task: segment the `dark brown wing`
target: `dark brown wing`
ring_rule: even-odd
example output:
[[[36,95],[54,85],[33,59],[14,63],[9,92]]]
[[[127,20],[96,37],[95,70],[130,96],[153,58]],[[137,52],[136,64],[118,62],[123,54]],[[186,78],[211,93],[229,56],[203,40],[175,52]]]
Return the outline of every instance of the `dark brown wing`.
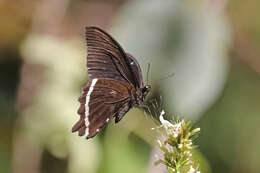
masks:
[[[130,87],[127,82],[122,82],[111,79],[94,79],[90,81],[83,89],[82,95],[79,99],[80,104],[80,108],[78,110],[78,114],[80,115],[80,119],[73,127],[72,132],[78,131],[79,136],[85,136],[88,138],[94,137],[114,116],[118,114],[118,112],[122,110],[122,107],[129,107],[126,112],[124,108],[125,114],[130,108],[129,103],[130,99],[129,94],[128,87]]]
[[[127,54],[127,58],[128,58],[130,62],[130,66],[135,78],[137,82],[137,88],[142,88],[144,87],[142,73],[140,66],[138,62],[131,54],[127,53],[125,54]]]
[[[86,36],[88,53],[87,58],[87,62],[88,74],[90,79],[108,78],[122,81],[126,81],[132,85],[136,88],[138,87],[138,82],[133,71],[132,70],[130,65],[130,61],[123,49],[121,47],[111,36],[101,29],[96,27],[86,27]]]

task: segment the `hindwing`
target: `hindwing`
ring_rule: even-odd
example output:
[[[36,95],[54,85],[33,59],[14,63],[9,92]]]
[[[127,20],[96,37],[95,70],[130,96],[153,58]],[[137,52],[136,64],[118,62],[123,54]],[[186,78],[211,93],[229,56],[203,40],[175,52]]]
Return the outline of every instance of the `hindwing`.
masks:
[[[129,103],[130,101],[130,97],[128,89],[129,85],[127,82],[123,82],[117,81],[110,79],[92,79],[83,89],[82,94],[79,99],[80,105],[78,112],[80,116],[80,120],[73,126],[72,132],[78,131],[79,136],[85,136],[88,138],[94,137],[108,122],[122,110],[122,107],[127,107],[128,105],[128,110],[124,109],[125,113],[130,109]]]

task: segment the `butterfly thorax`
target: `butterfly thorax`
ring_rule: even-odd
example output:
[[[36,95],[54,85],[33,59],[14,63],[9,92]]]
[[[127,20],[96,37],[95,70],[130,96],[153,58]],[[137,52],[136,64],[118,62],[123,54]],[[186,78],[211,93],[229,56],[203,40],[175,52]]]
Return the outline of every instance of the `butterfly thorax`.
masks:
[[[151,86],[149,85],[147,85],[142,88],[137,89],[136,91],[132,92],[132,98],[131,96],[132,104],[134,107],[138,107],[140,104],[144,102],[145,98],[150,91],[151,90]]]
[[[134,107],[138,107],[144,100],[141,90],[139,89],[140,90],[136,90],[136,91],[132,96],[131,98],[132,104]]]

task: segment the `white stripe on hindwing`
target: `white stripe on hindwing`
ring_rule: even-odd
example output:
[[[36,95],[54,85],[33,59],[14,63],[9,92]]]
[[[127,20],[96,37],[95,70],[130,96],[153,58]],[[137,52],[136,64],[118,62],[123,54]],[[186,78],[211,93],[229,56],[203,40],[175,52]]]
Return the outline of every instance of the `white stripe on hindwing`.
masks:
[[[94,79],[91,81],[91,85],[88,92],[86,96],[85,111],[85,127],[86,125],[85,136],[87,137],[89,133],[89,127],[88,129],[89,123],[89,117],[88,119],[89,113],[89,106],[90,96],[93,90],[95,85],[98,80],[99,79]]]

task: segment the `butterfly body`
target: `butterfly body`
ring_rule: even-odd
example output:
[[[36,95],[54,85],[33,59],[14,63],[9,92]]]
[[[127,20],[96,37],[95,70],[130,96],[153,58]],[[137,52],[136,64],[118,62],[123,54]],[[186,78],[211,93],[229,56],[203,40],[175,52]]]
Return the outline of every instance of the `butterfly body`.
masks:
[[[138,107],[145,99],[151,88],[149,85],[144,85],[140,66],[135,58],[127,52],[126,54],[121,47],[111,36],[101,29],[96,27],[86,27],[86,36],[88,52],[87,63],[89,81],[83,89],[82,94],[79,99],[80,105],[78,112],[80,116],[80,120],[73,126],[72,130],[73,132],[78,131],[79,136],[86,136],[87,139],[95,136],[111,119],[115,118],[115,123],[119,122],[128,111],[133,107]]]

